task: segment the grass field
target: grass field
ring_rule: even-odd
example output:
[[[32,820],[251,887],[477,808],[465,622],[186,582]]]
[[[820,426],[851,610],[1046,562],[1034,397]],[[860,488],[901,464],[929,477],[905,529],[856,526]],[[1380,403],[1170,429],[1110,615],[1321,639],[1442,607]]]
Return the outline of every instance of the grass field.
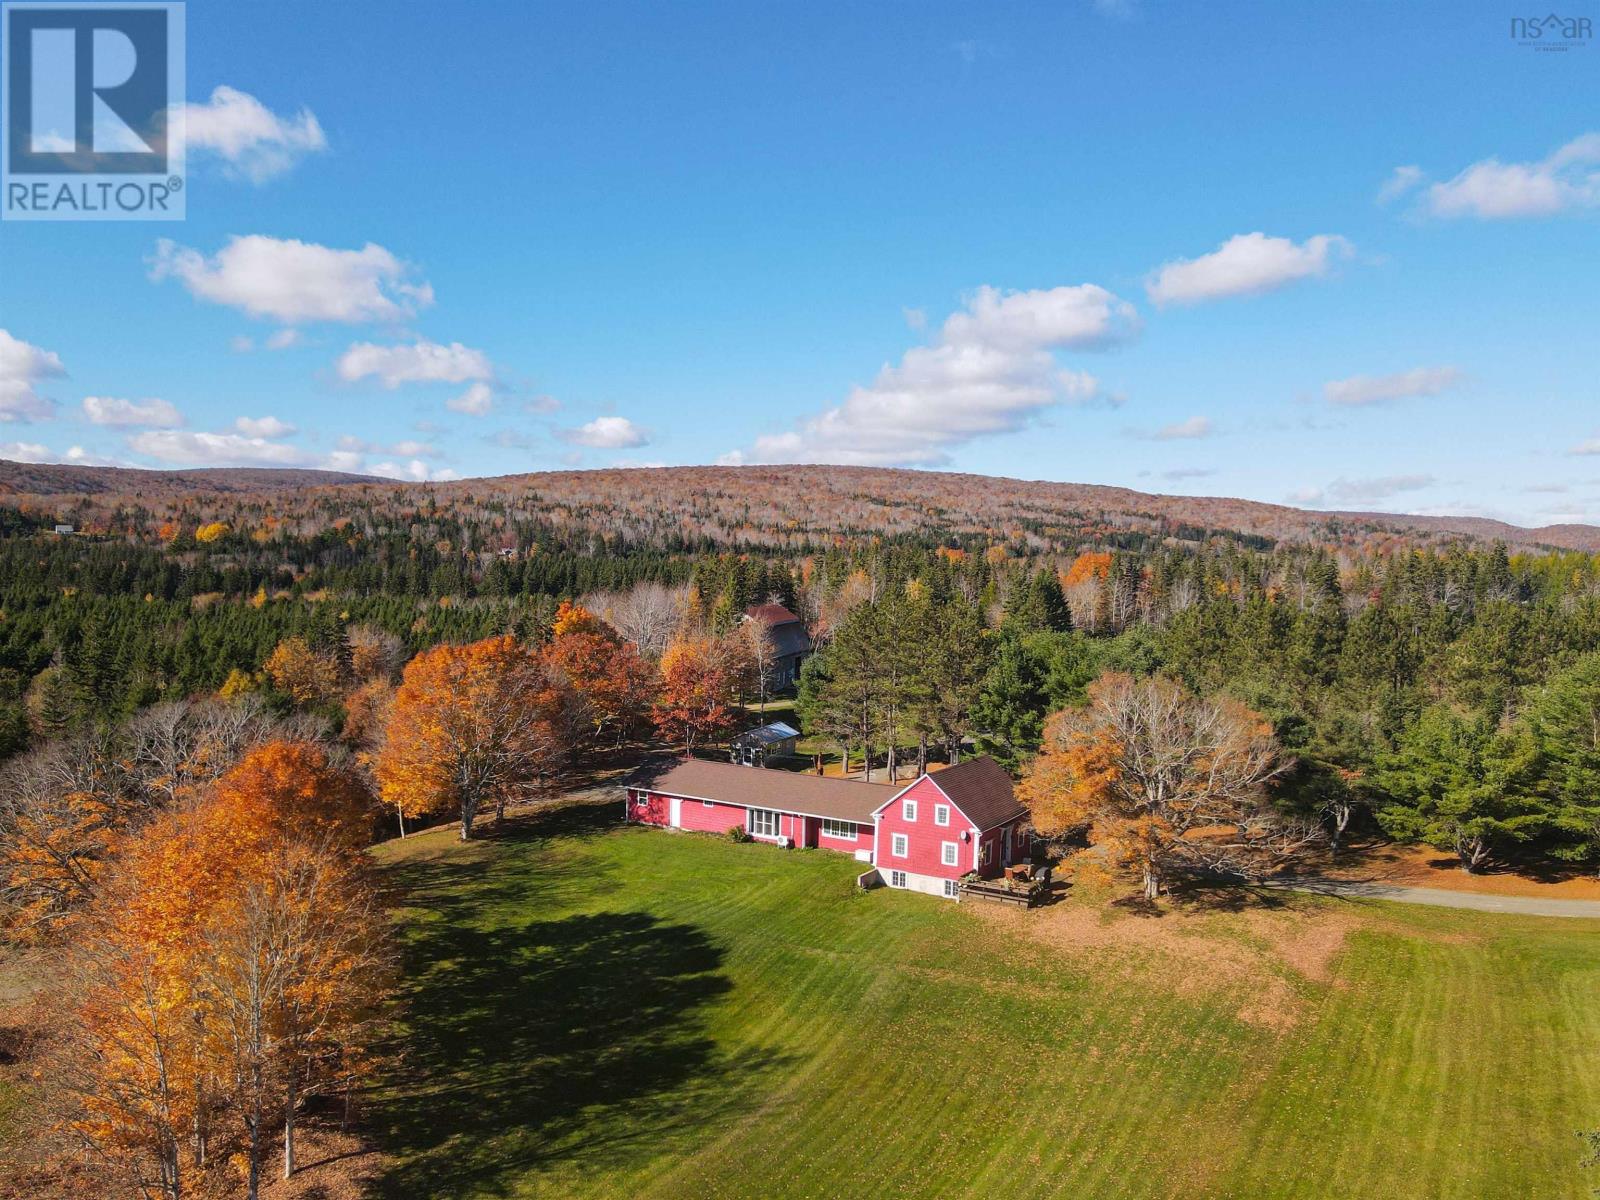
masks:
[[[392,1164],[380,1189],[387,1196],[714,1197],[962,1196],[1523,1198],[1588,1196],[1576,1129],[1600,1126],[1600,924],[1306,899],[1276,910],[1203,908],[1139,917],[1080,898],[1032,914],[949,904],[915,894],[852,892],[856,864],[842,857],[613,826],[616,808],[563,810],[467,848],[439,832],[384,846],[379,854],[411,898],[402,918],[408,964],[406,1054],[371,1115]]]

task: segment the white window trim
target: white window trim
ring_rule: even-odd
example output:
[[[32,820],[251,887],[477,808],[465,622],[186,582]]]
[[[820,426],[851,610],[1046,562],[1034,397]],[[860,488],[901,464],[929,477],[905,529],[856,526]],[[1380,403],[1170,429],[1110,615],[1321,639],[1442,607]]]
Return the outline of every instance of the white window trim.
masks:
[[[716,802],[711,800],[702,800],[703,807],[708,809],[716,807]]]
[[[893,833],[891,837],[891,857],[909,858],[909,840],[907,835],[902,833]]]
[[[983,866],[987,865],[992,861],[993,855],[993,847],[991,842],[987,839],[980,836],[978,855],[978,865]]]
[[[821,824],[821,833],[825,836],[841,840],[859,840],[859,827],[857,823],[827,818],[823,818]],[[849,833],[839,832],[840,829],[850,829]]]
[[[959,848],[957,843],[952,841],[943,841],[941,845],[941,864],[945,866],[959,866]]]
[[[902,801],[902,819],[909,823],[913,823],[917,821],[918,803],[915,799],[906,799]]]
[[[904,889],[907,885],[906,872],[899,870],[890,870],[889,887]],[[898,876],[898,882],[895,880]]]
[[[943,893],[946,898],[955,898],[959,896],[960,892],[960,880],[945,880]]]
[[[936,804],[934,808],[934,823],[938,826],[950,826],[950,806],[942,804]]]
[[[776,810],[761,809],[752,807],[747,810],[747,820],[746,831],[751,837],[776,838],[781,835],[781,814]],[[756,818],[759,813],[763,817],[771,817],[772,832],[756,830]]]

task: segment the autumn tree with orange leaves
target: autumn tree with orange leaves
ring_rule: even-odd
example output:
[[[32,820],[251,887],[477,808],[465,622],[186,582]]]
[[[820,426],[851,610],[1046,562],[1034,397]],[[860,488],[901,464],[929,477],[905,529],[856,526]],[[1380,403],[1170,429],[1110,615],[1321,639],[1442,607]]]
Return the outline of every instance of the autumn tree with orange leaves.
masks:
[[[734,701],[742,667],[736,651],[724,639],[701,637],[680,639],[668,646],[660,663],[661,689],[652,714],[655,725],[663,740],[683,746],[686,758],[698,743],[712,741],[731,730],[738,719]]]
[[[309,1095],[350,1085],[367,1062],[377,1008],[390,978],[384,925],[364,856],[369,801],[357,780],[318,745],[272,740],[249,753],[193,806],[167,811],[135,837],[80,926],[73,971],[72,1005],[51,1071],[49,1096],[83,1151],[107,1176],[137,1194],[181,1200],[236,1147],[243,1158],[247,1196],[258,1196],[268,1137],[282,1131],[285,1175],[293,1171],[296,1116]]]
[[[463,841],[471,838],[475,818],[484,805],[493,803],[498,820],[508,802],[537,796],[558,781],[569,762],[579,713],[571,685],[536,652],[512,636],[500,636],[465,645],[442,645],[417,655],[406,667],[392,703],[382,745],[373,764],[382,800],[398,812],[403,828],[408,817],[455,812]]]
[[[656,671],[613,628],[580,606],[562,602],[552,627],[553,638],[543,651],[546,663],[570,683],[582,708],[586,744],[618,743],[639,728],[649,711],[656,690]]]
[[[1286,769],[1269,725],[1256,713],[1230,697],[1200,698],[1172,679],[1107,673],[1089,686],[1086,705],[1056,713],[1046,724],[1043,748],[1018,789],[1038,832],[1048,837],[1083,828],[1111,867],[1139,877],[1145,898],[1153,901],[1178,873],[1191,872],[1255,876],[1279,866],[1321,836],[1315,824],[1292,821],[1275,811],[1267,799],[1266,786]]]

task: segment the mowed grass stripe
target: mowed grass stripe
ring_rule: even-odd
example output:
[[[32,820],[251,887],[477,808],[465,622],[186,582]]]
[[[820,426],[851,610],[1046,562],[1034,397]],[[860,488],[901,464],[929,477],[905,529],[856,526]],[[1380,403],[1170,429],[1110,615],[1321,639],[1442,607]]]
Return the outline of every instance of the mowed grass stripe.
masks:
[[[1283,964],[1274,978],[1197,987],[1155,953],[1079,955],[926,896],[851,892],[858,865],[843,857],[612,827],[577,813],[546,820],[496,842],[462,849],[434,834],[379,852],[417,904],[405,917],[412,1053],[380,1097],[375,1123],[398,1163],[382,1189],[387,1196],[684,1197],[990,1196],[999,1191],[1144,1200],[1148,1197],[1583,1197],[1574,1128],[1599,1125],[1596,926],[1365,906],[1330,983],[1305,981]],[[1292,978],[1294,1020],[1277,1026],[1243,1019],[1258,987]],[[1217,939],[1252,940],[1242,919],[1224,913],[1192,926]]]

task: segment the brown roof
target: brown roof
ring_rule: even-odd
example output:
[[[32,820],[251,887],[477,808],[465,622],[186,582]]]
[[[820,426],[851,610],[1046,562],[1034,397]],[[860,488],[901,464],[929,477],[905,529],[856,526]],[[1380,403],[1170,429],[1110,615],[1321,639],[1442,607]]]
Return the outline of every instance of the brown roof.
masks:
[[[799,622],[800,618],[781,604],[769,603],[748,608],[744,614],[751,619],[761,621],[770,626],[776,626]]]
[[[1027,810],[1016,800],[1010,775],[994,760],[986,755],[931,774],[931,780],[979,830],[985,830],[1027,814]]]
[[[829,819],[871,824],[873,811],[894,793],[887,786],[778,770],[698,760],[684,761],[653,777],[643,777],[632,785],[676,797],[771,809]]]

